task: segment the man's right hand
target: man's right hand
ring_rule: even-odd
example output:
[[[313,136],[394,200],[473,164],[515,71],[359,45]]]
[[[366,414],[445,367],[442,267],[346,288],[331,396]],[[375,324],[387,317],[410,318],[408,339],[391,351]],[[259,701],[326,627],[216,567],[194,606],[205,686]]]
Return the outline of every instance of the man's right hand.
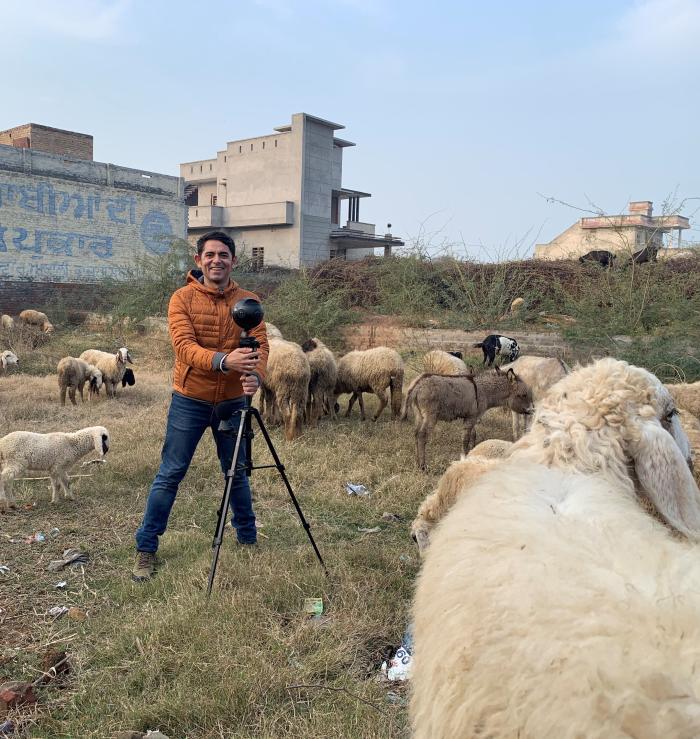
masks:
[[[239,347],[225,356],[223,363],[223,368],[227,370],[232,370],[243,374],[252,372],[256,369],[259,359],[257,352],[249,347]]]

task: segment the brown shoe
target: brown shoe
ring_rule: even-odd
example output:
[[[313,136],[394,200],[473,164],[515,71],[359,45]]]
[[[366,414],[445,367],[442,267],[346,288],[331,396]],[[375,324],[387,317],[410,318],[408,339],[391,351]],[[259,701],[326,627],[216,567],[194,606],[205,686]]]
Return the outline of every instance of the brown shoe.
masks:
[[[151,552],[138,551],[132,573],[132,580],[136,582],[143,582],[151,579],[155,573],[156,563],[156,557],[155,553]]]

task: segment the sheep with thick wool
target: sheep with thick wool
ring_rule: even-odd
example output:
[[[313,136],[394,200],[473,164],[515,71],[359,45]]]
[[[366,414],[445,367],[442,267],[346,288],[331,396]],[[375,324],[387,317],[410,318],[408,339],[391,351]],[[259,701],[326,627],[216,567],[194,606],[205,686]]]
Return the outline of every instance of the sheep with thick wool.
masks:
[[[467,366],[461,358],[442,350],[435,349],[426,353],[422,359],[422,373],[443,375],[450,376],[468,374]]]
[[[532,427],[497,468],[483,475],[434,530],[418,583],[414,602],[415,642],[411,715],[415,739],[466,737],[639,737],[700,737],[700,530],[700,494],[689,470],[689,442],[681,429],[673,398],[653,374],[618,360],[603,359],[560,380],[538,404]],[[662,521],[646,513],[639,501],[640,493],[648,497]]]
[[[306,412],[308,423],[313,426],[327,409],[333,419],[336,415],[335,411],[334,392],[337,379],[337,366],[335,358],[331,350],[317,338],[311,338],[304,342],[301,346],[308,360],[310,368],[310,374],[309,391]]]
[[[362,392],[372,392],[379,398],[380,404],[373,418],[375,422],[388,404],[386,389],[390,390],[390,397],[392,418],[398,418],[401,410],[404,373],[404,364],[398,352],[390,348],[381,346],[369,349],[350,351],[337,361],[338,375],[334,393],[334,404],[340,394],[351,393],[345,417],[349,416],[355,401],[359,401],[361,421],[366,419]]]
[[[76,389],[80,392],[81,402],[85,401],[83,391],[85,383],[88,382],[88,393],[90,398],[99,393],[102,383],[102,373],[98,368],[83,360],[68,356],[61,359],[57,366],[57,374],[59,389],[59,397],[61,405],[65,406],[67,391],[72,404],[76,406]]]
[[[431,531],[450,509],[459,496],[463,494],[486,472],[496,467],[510,453],[513,443],[492,438],[478,444],[467,454],[451,464],[439,480],[436,490],[423,501],[411,526],[411,536],[418,546],[422,557],[429,544]]]
[[[697,418],[700,418],[700,382],[690,383],[667,384],[666,386],[676,402],[678,407],[684,409],[692,414]]]
[[[527,384],[531,391],[533,402],[537,403],[552,386],[570,372],[569,368],[560,358],[543,357],[528,355],[522,355],[513,362],[500,368],[504,371],[511,369]],[[532,416],[511,412],[512,418],[513,441],[517,441],[529,427]]]
[[[10,316],[6,314],[2,314],[0,317],[0,326],[3,330],[7,331],[11,331],[14,327],[14,319]]]
[[[277,338],[270,338],[266,373],[261,390],[261,405],[268,421],[275,422],[281,420],[284,425],[286,440],[292,440],[301,434],[304,412],[307,404],[311,371],[307,357],[298,344]]]
[[[276,338],[283,339],[282,333],[273,323],[265,322],[266,333],[268,340],[271,338]]]
[[[126,370],[127,363],[133,363],[133,361],[127,347],[122,347],[115,353],[106,352],[95,349],[89,349],[82,352],[79,358],[84,361],[96,367],[102,374],[102,380],[105,387],[108,397],[116,397],[116,390],[118,386],[122,381]]]
[[[63,490],[64,497],[70,499],[74,497],[70,491],[69,470],[76,462],[91,451],[95,451],[102,457],[108,452],[110,439],[107,429],[101,426],[93,426],[74,432],[57,432],[43,434],[16,430],[0,439],[0,512],[15,506],[12,490],[12,482],[26,473],[49,473],[52,490],[52,503],[58,502],[59,490]]]
[[[45,313],[31,309],[25,309],[19,315],[19,319],[21,323],[38,328],[45,334],[49,334],[54,331],[54,327],[49,320]]]

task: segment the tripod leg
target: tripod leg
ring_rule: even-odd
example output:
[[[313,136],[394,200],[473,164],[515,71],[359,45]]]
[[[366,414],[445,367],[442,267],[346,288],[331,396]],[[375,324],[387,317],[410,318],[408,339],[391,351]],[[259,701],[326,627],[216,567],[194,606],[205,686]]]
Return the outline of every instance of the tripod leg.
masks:
[[[329,574],[322,557],[311,533],[310,526],[306,520],[287,477],[282,463],[278,456],[271,440],[258,411],[253,407],[250,412],[256,418],[258,425],[271,453],[278,471],[289,494],[303,527],[304,528],[316,555],[326,575]]]
[[[246,417],[250,412],[249,408],[245,408],[241,410],[241,416],[231,463],[226,474],[226,481],[225,488],[220,508],[218,512],[218,520],[215,535],[212,544],[213,554],[208,581],[207,590],[207,599],[210,596],[216,571],[223,535],[225,528],[235,471],[243,437],[244,428]]]

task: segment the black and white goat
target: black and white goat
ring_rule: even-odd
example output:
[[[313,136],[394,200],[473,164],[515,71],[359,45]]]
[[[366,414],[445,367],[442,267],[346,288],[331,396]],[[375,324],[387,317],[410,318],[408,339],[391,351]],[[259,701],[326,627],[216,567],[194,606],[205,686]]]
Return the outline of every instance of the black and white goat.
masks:
[[[484,358],[483,363],[488,366],[492,366],[497,355],[501,355],[504,362],[512,362],[516,360],[520,353],[519,345],[515,339],[500,335],[489,335],[481,342],[474,344],[474,348],[482,348]]]

